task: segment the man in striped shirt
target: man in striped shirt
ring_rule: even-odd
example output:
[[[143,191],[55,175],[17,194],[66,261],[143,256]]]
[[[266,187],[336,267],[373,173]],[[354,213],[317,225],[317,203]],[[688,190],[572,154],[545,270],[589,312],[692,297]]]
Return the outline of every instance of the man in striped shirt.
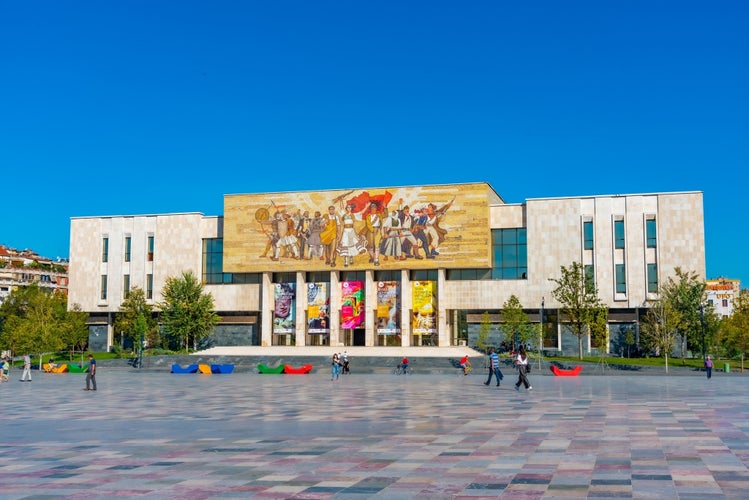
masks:
[[[494,348],[491,348],[489,356],[490,360],[489,367],[489,376],[487,380],[483,385],[489,385],[491,381],[493,374],[496,378],[496,385],[499,386],[503,376],[499,367],[499,359],[497,354]]]

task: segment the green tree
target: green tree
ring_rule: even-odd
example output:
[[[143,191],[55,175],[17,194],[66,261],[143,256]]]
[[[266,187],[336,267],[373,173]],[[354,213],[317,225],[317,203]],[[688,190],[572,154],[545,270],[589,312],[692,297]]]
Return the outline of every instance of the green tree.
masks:
[[[599,297],[594,283],[585,274],[583,266],[579,262],[574,262],[568,267],[560,267],[561,277],[556,279],[550,279],[558,286],[551,292],[560,305],[560,311],[564,320],[568,323],[570,330],[578,339],[578,351],[579,359],[583,360],[583,337],[591,332],[591,327],[599,321],[600,309],[604,307]]]
[[[662,290],[660,294],[660,299],[648,302],[649,306],[641,324],[640,340],[643,347],[654,350],[658,353],[663,353],[665,364],[665,370],[668,374],[668,358],[675,341],[679,334],[678,327],[681,323],[680,312],[673,307],[673,303],[667,299]]]
[[[502,305],[502,323],[500,327],[504,334],[506,339],[510,339],[514,341],[516,333],[518,342],[526,346],[526,350],[530,351],[529,345],[534,342],[538,341],[539,331],[537,325],[531,324],[527,315],[523,310],[523,307],[517,296],[511,295],[509,299]]]
[[[740,294],[734,299],[734,307],[732,315],[721,322],[718,332],[721,345],[726,355],[730,357],[737,356],[741,357],[743,367],[743,360],[749,351],[749,291],[743,289]]]
[[[214,310],[213,296],[203,293],[203,287],[192,272],[183,272],[180,278],[168,277],[162,292],[164,300],[160,305],[161,313],[160,319],[165,334],[178,342],[180,346],[189,351],[190,343],[195,350],[199,341],[211,334],[219,319]]]
[[[0,307],[0,320],[2,327],[0,334],[0,347],[16,353],[56,352],[65,349],[72,349],[87,339],[86,319],[89,315],[80,311],[80,307],[74,307],[68,312],[66,295],[46,290],[35,284],[13,290]]]
[[[686,342],[680,342],[682,360],[686,359],[686,344],[699,346],[699,349],[705,357],[702,335],[702,328],[700,314],[700,309],[706,289],[706,283],[700,280],[696,273],[683,271],[677,266],[675,270],[676,277],[669,277],[661,288],[661,296],[670,303],[670,307],[677,312],[678,323],[676,325],[677,332]]]
[[[160,343],[158,331],[158,324],[153,314],[153,307],[147,302],[144,291],[138,287],[133,287],[127,297],[121,304],[114,323],[115,341],[119,343],[124,339],[131,339],[134,347],[140,344],[141,332],[150,347],[158,347]],[[136,322],[140,316],[146,324],[140,326],[144,330],[138,330]]]

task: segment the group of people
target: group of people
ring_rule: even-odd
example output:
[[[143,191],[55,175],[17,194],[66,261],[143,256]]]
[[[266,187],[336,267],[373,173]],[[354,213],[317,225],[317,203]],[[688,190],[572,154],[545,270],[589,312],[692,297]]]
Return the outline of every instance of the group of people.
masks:
[[[439,245],[445,238],[447,231],[440,227],[440,221],[455,199],[441,207],[429,203],[411,213],[410,207],[399,200],[397,209],[388,207],[389,199],[372,199],[366,202],[358,197],[346,202],[342,196],[335,199],[339,206],[338,210],[335,205],[329,205],[327,213],[303,211],[288,213],[280,207],[271,218],[265,211],[259,221],[268,239],[264,252],[260,255],[276,261],[283,257],[304,260],[320,259],[332,267],[336,266],[337,256],[343,257],[344,267],[352,265],[356,256],[367,253],[370,262],[376,266],[380,265],[380,259],[406,260],[407,258],[432,259],[439,254]]]
[[[348,355],[345,350],[342,354],[336,353],[333,354],[332,363],[331,380],[339,380],[341,374],[350,374],[350,368]]]
[[[518,379],[513,388],[518,392],[521,385],[527,390],[533,390],[527,377],[529,359],[525,350],[524,346],[520,346],[515,356],[514,363],[518,371]],[[496,386],[500,386],[501,382],[504,378],[499,365],[499,358],[494,348],[491,347],[489,357],[490,361],[489,366],[489,373],[488,378],[484,385],[490,385],[492,378],[496,378]]]

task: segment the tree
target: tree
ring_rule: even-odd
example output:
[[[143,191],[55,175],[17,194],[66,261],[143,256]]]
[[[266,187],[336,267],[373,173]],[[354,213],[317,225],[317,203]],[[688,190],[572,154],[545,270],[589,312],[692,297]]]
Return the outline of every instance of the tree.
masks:
[[[191,343],[195,349],[199,341],[211,334],[219,319],[214,310],[213,297],[209,294],[204,294],[202,285],[191,272],[183,272],[180,278],[169,277],[166,281],[162,294],[164,301],[160,304],[161,314],[160,318],[165,334],[178,342],[180,346],[188,350]]]
[[[696,273],[685,272],[676,266],[675,271],[676,277],[669,277],[661,288],[661,297],[670,303],[670,308],[677,312],[678,322],[676,326],[678,333],[686,342],[681,342],[681,355],[683,361],[686,357],[686,344],[693,345],[699,345],[704,358],[706,354],[704,351],[700,313],[700,309],[706,289],[705,281],[700,281]]]
[[[502,305],[502,323],[500,327],[507,339],[514,339],[517,333],[517,341],[526,346],[526,350],[529,351],[528,345],[538,337],[538,330],[535,326],[531,324],[527,315],[523,310],[523,308],[517,296],[513,295]],[[518,345],[513,347],[517,349]]]
[[[728,356],[740,356],[742,360],[742,369],[743,367],[743,360],[749,351],[749,291],[743,289],[740,294],[734,300],[734,309],[732,315],[722,322],[718,331],[723,349]]]
[[[138,287],[133,287],[127,297],[120,306],[119,311],[115,318],[114,327],[115,335],[120,337],[120,341],[127,338],[132,339],[133,345],[139,345],[142,333],[149,346],[155,347],[160,345],[158,330],[158,324],[153,314],[153,308],[146,300],[144,291]],[[140,316],[146,324],[142,325],[136,325],[136,322]],[[137,326],[138,326],[143,330],[138,330]]]
[[[661,298],[653,301],[649,301],[649,307],[645,315],[641,324],[641,342],[646,348],[655,350],[658,353],[663,352],[665,363],[665,370],[668,374],[668,358],[672,347],[676,338],[679,334],[677,325],[681,324],[680,312],[674,308],[672,302],[668,300],[663,291],[660,292]]]
[[[0,318],[2,325],[2,332],[0,332],[0,347],[17,353],[48,352],[55,352],[65,349],[72,349],[87,341],[86,319],[88,315],[75,306],[68,312],[66,295],[58,292],[51,293],[35,284],[13,290],[0,307]]]
[[[574,262],[568,267],[561,266],[561,277],[557,279],[549,279],[558,285],[551,293],[560,304],[560,312],[568,324],[571,331],[578,339],[578,351],[579,359],[583,359],[583,336],[591,332],[591,326],[600,321],[600,310],[605,307],[598,296],[597,290],[593,281],[586,276],[582,264]]]

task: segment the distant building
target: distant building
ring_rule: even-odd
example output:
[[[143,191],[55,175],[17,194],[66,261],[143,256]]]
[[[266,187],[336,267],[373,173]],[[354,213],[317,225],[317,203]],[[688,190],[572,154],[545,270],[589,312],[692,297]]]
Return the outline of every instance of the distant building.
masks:
[[[77,304],[89,314],[90,349],[107,350],[114,343],[113,320],[132,287],[138,286],[155,307],[166,279],[190,271],[203,282],[205,291],[213,296],[215,309],[221,320],[209,341],[214,346],[271,345],[315,346],[475,346],[486,312],[491,323],[490,341],[495,345],[507,340],[500,329],[502,305],[514,294],[531,321],[542,324],[544,350],[577,354],[577,338],[569,332],[552,293],[561,268],[580,262],[609,309],[609,339],[600,346],[585,338],[584,350],[624,353],[629,332],[639,336],[639,324],[649,301],[657,298],[659,286],[679,268],[705,276],[703,193],[687,192],[529,199],[525,203],[507,204],[487,183],[225,195],[223,216],[183,213],[124,216],[75,217],[71,219],[69,306]]]
[[[68,287],[68,261],[59,259],[54,261],[48,258],[40,256],[31,250],[17,250],[0,244],[0,303],[2,303],[13,290],[19,287],[27,286],[32,283],[36,283],[43,288],[67,293]]]
[[[711,305],[718,316],[724,318],[732,315],[734,308],[734,301],[741,291],[740,284],[740,280],[735,280],[724,278],[706,280],[706,296],[707,303]]]

